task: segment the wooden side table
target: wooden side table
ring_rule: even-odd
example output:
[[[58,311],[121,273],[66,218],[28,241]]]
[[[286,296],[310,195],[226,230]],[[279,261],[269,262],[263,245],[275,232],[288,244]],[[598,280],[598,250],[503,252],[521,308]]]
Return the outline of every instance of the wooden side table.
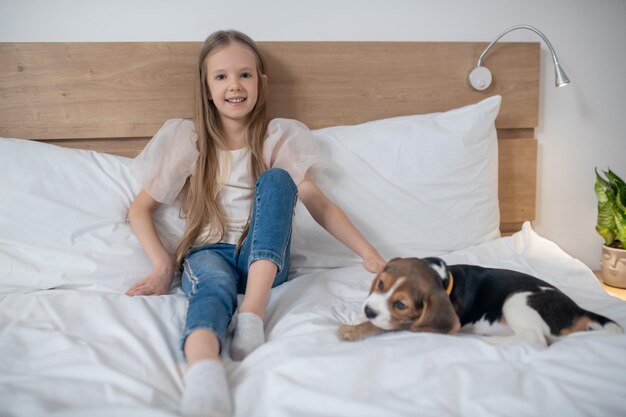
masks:
[[[605,290],[606,291],[614,295],[615,295],[623,300],[626,300],[626,289],[625,289],[609,286],[603,283],[601,276],[601,272],[599,271],[592,271],[600,282],[602,286]]]

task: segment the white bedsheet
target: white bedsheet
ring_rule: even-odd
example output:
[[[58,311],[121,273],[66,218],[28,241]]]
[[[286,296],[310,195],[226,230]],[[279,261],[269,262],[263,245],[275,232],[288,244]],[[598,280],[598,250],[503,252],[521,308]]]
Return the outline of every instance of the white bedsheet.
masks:
[[[473,335],[460,334],[453,336],[404,332],[389,333],[358,342],[341,342],[336,335],[338,323],[359,321],[361,305],[373,276],[357,265],[339,269],[296,271],[296,277],[271,292],[266,321],[267,342],[242,362],[225,361],[238,417],[391,416],[626,416],[626,335],[614,336],[583,334],[568,337],[541,351],[526,345],[492,346]],[[185,296],[178,291],[166,296],[132,298],[116,292],[84,290],[79,287],[0,295],[0,416],[175,416],[181,393],[184,365],[179,362],[177,347],[185,309]],[[450,263],[469,263],[520,270],[537,276],[559,287],[583,307],[610,317],[626,328],[626,303],[605,293],[588,268],[533,232],[527,224],[522,232],[443,257]]]

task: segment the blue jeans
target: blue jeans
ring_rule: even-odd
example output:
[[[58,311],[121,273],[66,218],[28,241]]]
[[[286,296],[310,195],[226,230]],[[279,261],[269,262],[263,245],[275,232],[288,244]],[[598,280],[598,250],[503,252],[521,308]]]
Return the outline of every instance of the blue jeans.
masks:
[[[278,270],[272,286],[280,285],[287,280],[293,214],[297,196],[297,188],[290,176],[285,170],[273,168],[266,171],[262,174],[256,184],[254,199],[249,231],[238,253],[235,245],[226,243],[208,244],[193,248],[187,253],[183,262],[182,287],[188,298],[188,303],[185,326],[180,342],[181,350],[188,335],[193,331],[201,329],[209,330],[215,334],[220,342],[220,349],[223,344],[228,326],[237,306],[237,293],[245,293],[249,267],[254,262],[261,259],[273,261],[277,265]]]

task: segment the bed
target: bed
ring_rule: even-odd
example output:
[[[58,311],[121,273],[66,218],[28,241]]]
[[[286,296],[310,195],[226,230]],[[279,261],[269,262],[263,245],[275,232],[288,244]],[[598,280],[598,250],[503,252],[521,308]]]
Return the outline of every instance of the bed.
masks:
[[[0,43],[0,386],[0,416],[174,416],[180,400],[184,367],[176,349],[184,318],[186,298],[177,285],[165,296],[127,297],[123,292],[151,267],[125,220],[127,208],[140,187],[129,171],[129,163],[167,118],[192,116],[193,66],[199,43]],[[537,145],[534,132],[539,123],[540,48],[538,43],[498,43],[487,60],[496,82],[485,92],[472,91],[465,79],[485,43],[391,42],[260,42],[268,63],[271,116],[301,119],[312,129],[326,159],[311,172],[322,189],[339,204],[384,256],[440,256],[447,261],[513,269],[536,275],[561,289],[583,307],[607,316],[626,328],[626,303],[604,292],[590,269],[532,230],[536,195]],[[290,280],[270,293],[265,327],[267,342],[240,363],[223,356],[238,417],[405,416],[626,416],[626,336],[573,335],[541,351],[526,345],[493,346],[470,334],[445,335],[392,332],[358,342],[341,342],[337,335],[338,324],[359,322],[361,306],[373,278],[346,249],[335,243],[297,204],[293,236]],[[166,247],[172,251],[184,227],[177,208],[160,207],[156,222]]]

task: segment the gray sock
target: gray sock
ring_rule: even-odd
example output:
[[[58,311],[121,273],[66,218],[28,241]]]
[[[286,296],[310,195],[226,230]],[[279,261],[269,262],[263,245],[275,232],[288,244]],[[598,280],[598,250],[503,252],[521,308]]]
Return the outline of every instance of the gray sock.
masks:
[[[264,327],[263,321],[257,314],[246,312],[237,314],[236,325],[230,347],[230,352],[232,360],[241,361],[250,353],[265,342]]]
[[[230,417],[232,414],[232,407],[229,389],[223,365],[219,360],[208,360],[199,361],[188,369],[184,377],[184,388],[180,410],[183,417]]]

